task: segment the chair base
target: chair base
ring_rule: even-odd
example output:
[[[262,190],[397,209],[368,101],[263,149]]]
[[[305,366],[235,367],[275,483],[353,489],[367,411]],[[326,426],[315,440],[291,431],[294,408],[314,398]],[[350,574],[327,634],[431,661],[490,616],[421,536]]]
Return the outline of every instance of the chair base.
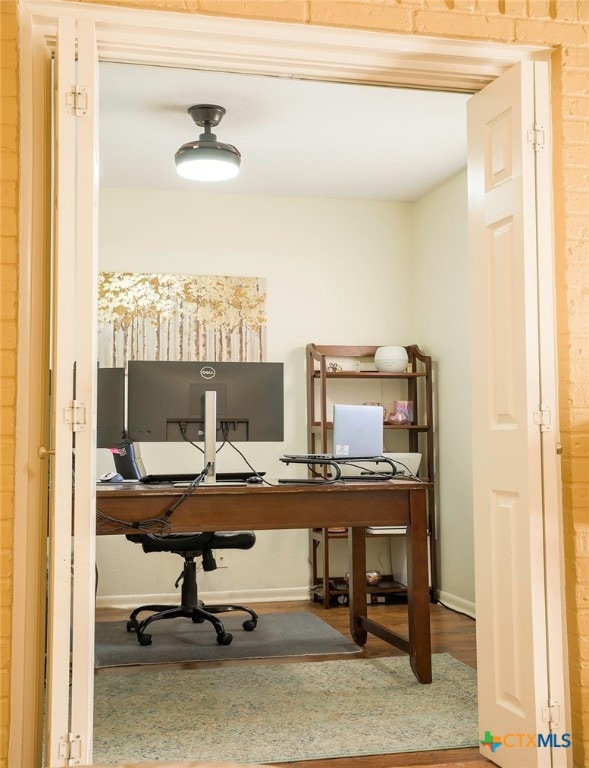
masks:
[[[136,633],[139,644],[144,646],[151,645],[153,636],[145,631],[151,623],[158,620],[184,617],[191,619],[193,623],[200,623],[207,621],[212,624],[216,632],[216,640],[219,645],[228,645],[232,642],[233,634],[226,632],[222,621],[214,614],[237,611],[241,611],[249,614],[250,618],[243,622],[242,626],[245,631],[253,631],[257,625],[258,616],[255,611],[245,606],[233,605],[205,605],[199,601],[197,606],[175,606],[155,604],[142,606],[132,611],[127,622],[127,631]],[[139,614],[146,611],[151,611],[151,615],[141,620],[137,618]]]

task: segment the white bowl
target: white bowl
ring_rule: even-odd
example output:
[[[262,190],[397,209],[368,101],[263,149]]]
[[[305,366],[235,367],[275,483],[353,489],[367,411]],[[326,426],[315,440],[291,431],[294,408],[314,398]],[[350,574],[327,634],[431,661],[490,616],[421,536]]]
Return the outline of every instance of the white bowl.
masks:
[[[404,346],[386,346],[377,348],[374,359],[377,370],[381,372],[400,373],[406,370],[408,363],[408,355]]]

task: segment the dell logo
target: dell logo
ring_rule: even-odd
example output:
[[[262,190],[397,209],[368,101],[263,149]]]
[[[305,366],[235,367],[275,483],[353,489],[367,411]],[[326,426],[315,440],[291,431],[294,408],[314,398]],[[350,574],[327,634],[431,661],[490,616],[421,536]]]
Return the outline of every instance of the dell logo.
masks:
[[[216,374],[216,372],[214,368],[210,366],[203,366],[205,367],[201,368],[200,373],[201,377],[208,380],[213,379]]]

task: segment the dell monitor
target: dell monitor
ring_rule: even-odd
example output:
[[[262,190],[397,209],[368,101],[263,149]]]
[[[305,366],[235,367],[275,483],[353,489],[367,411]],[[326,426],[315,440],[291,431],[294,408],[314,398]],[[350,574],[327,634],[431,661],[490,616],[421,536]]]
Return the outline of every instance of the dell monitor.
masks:
[[[215,482],[215,445],[217,440],[269,442],[281,442],[284,438],[284,388],[283,363],[242,362],[149,361],[128,361],[128,436],[131,441],[151,442],[186,441],[204,443],[205,466],[210,466],[204,482]]]
[[[98,367],[97,378],[97,426],[96,443],[98,448],[111,448],[121,442],[125,428],[125,368],[106,368]]]

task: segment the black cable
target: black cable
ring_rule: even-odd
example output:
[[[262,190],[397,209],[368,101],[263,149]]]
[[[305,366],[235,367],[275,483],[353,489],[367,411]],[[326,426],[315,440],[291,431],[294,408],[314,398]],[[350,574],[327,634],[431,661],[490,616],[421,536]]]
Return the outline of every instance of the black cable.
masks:
[[[383,479],[393,479],[400,480],[407,479],[419,482],[425,482],[412,472],[407,465],[397,459],[392,459],[393,464],[402,466],[407,471],[407,475],[397,475],[397,473],[383,473],[376,470],[368,470],[364,467],[358,465],[351,462],[346,462],[347,465],[352,466],[363,471],[367,475],[378,475],[383,477]]]
[[[262,481],[262,483],[271,487],[279,487],[280,483],[273,483],[268,480],[266,480],[263,476],[259,475],[257,470],[253,467],[241,450],[227,438],[226,438],[223,445],[227,444],[240,455],[249,469],[253,472],[255,477],[259,477]]]
[[[141,532],[155,532],[163,535],[171,532],[171,525],[167,522],[160,518],[149,519],[134,523],[113,517],[97,509],[97,532],[100,534],[110,534],[117,533],[123,530],[128,532],[131,527],[134,531]]]
[[[176,510],[194,491],[199,486],[206,475],[210,466],[210,462],[189,484],[179,498],[175,500],[171,506],[159,517],[137,522],[132,522],[115,518],[97,509],[97,530],[99,534],[116,533],[130,528],[134,531],[141,532],[154,533],[160,535],[168,535],[171,531],[171,525],[168,521]]]
[[[191,445],[202,453],[204,454],[204,450],[197,444],[192,441],[188,438],[186,433],[187,429],[187,422],[178,422],[178,425],[182,438]]]

